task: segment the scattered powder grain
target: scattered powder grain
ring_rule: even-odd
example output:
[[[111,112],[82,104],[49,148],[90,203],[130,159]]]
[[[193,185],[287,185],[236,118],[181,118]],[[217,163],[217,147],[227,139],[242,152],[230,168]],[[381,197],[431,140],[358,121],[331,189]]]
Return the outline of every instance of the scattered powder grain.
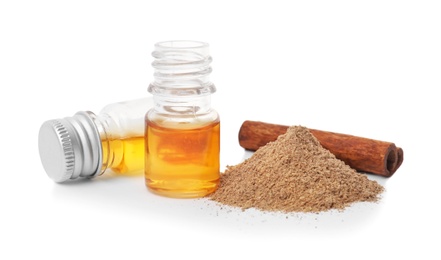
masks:
[[[318,212],[333,209],[341,210],[355,202],[366,201],[377,201],[384,188],[375,181],[370,180],[363,174],[357,172],[320,145],[317,139],[311,134],[307,128],[300,126],[291,126],[285,134],[280,136],[276,141],[271,142],[257,150],[250,158],[235,166],[229,166],[222,175],[219,187],[214,193],[210,195],[210,199],[226,205],[239,207],[243,209],[254,208],[266,211],[299,212]]]

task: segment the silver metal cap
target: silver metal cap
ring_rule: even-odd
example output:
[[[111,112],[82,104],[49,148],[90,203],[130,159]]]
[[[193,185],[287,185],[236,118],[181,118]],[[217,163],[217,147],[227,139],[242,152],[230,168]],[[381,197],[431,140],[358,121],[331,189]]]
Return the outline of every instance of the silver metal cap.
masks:
[[[40,129],[39,136],[39,147],[40,159],[47,174],[54,182],[63,182],[70,179],[75,179],[79,177],[93,177],[101,173],[102,157],[102,148],[99,131],[94,123],[95,115],[91,112],[84,112],[82,111],[77,113],[72,117],[50,120],[43,123]]]

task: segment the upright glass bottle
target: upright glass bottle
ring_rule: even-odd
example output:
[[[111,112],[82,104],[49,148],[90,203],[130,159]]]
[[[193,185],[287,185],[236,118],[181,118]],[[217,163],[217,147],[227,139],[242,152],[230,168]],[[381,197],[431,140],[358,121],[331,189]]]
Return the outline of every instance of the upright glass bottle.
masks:
[[[49,120],[42,124],[39,134],[39,149],[41,161],[48,176],[56,182],[62,182],[80,177],[94,177],[100,175],[109,169],[117,173],[131,174],[138,173],[142,174],[144,167],[144,120],[145,112],[153,106],[152,98],[141,99],[111,104],[104,107],[98,115],[88,111],[80,111],[71,117]]]
[[[210,66],[212,59],[209,54],[209,45],[203,42],[183,41],[158,42],[152,54],[155,59],[152,65],[155,70],[154,76],[155,80],[150,84],[148,91],[153,94],[154,106],[145,116],[145,147],[146,151],[145,168],[146,185],[150,191],[163,196],[183,198],[202,197],[214,191],[217,187],[219,180],[220,122],[218,113],[211,108],[211,95],[216,90],[214,84],[209,81],[209,75],[212,70]]]

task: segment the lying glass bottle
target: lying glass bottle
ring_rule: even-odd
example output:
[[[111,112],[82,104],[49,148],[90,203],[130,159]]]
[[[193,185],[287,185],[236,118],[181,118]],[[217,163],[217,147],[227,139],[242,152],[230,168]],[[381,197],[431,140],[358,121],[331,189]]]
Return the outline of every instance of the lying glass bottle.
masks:
[[[56,182],[61,182],[82,177],[94,177],[102,175],[108,168],[117,173],[142,173],[144,169],[144,117],[146,112],[153,107],[153,99],[150,97],[141,99],[111,104],[103,108],[99,114],[88,111],[80,111],[71,117],[49,120],[42,124],[39,134],[39,147],[40,157],[44,168],[49,177]]]

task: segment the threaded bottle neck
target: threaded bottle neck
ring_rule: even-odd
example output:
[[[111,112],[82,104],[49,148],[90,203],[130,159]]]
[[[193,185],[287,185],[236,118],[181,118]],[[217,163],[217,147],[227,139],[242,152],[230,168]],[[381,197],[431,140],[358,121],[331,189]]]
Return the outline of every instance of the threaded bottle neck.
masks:
[[[209,51],[209,45],[203,42],[189,41],[169,41],[156,43],[152,55],[156,59],[152,64],[155,70],[154,75],[155,80],[149,86],[148,91],[154,95],[163,96],[186,97],[204,95],[208,95],[216,91],[215,85],[210,82],[209,77],[212,70],[210,65],[212,61]]]

